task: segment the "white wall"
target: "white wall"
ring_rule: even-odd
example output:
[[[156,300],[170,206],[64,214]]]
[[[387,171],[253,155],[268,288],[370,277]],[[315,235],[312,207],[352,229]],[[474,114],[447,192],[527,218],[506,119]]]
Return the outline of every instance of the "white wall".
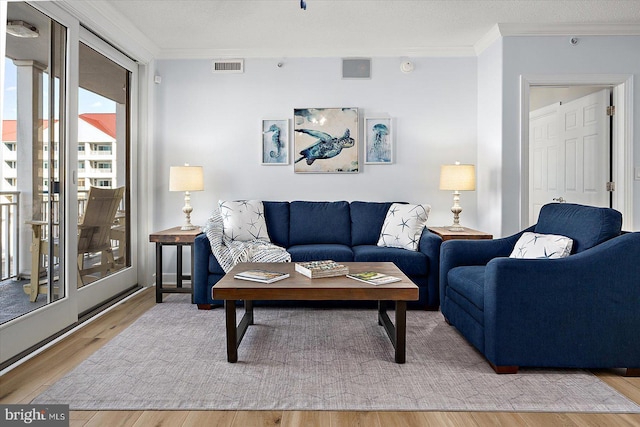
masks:
[[[500,38],[478,56],[478,141],[477,180],[478,202],[478,223],[481,230],[491,233],[496,237],[501,237],[502,213],[502,194],[501,190],[502,182],[502,67],[502,41]]]
[[[181,210],[183,194],[168,192],[168,172],[171,165],[189,164],[205,166],[205,191],[192,194],[192,223],[203,225],[219,199],[255,198],[265,200],[351,200],[424,202],[432,204],[431,225],[447,225],[452,221],[450,193],[438,189],[440,164],[457,161],[476,163],[477,92],[476,58],[414,58],[415,70],[407,75],[400,71],[400,58],[374,58],[372,62],[372,78],[368,80],[342,80],[340,58],[246,59],[244,74],[211,74],[211,60],[158,60],[155,73],[163,79],[154,89],[155,116],[152,148],[155,157],[153,229],[162,229],[181,224],[183,219]],[[306,107],[359,107],[362,137],[362,117],[388,115],[394,119],[395,160],[393,165],[364,165],[360,146],[360,174],[294,174],[292,164],[285,166],[261,166],[261,120],[266,119],[293,119],[293,109]],[[462,194],[462,224],[477,228],[475,191]]]
[[[479,210],[482,226],[488,216],[492,222],[500,216],[501,235],[508,235],[521,229],[520,218],[521,172],[520,109],[520,79],[522,75],[563,75],[609,74],[633,75],[636,81],[640,76],[640,36],[583,36],[575,47],[570,44],[567,37],[555,36],[539,37],[504,37],[489,48],[501,50],[501,60],[490,51],[479,56],[479,119],[483,122],[479,129],[479,150],[483,159],[491,161],[491,156],[483,154],[489,143],[484,142],[484,128],[500,127],[501,131],[493,134],[501,134],[501,169],[497,171],[500,176],[496,178],[491,175],[490,194],[485,196],[498,199],[495,190],[501,194],[500,214],[485,216],[484,208]],[[490,71],[491,66],[501,63],[494,71],[501,74],[501,85],[500,89],[501,108],[498,116],[492,117],[483,111],[484,91],[495,86],[496,76],[484,71],[485,67]],[[640,167],[640,87],[636,82],[633,94],[634,128],[633,164]],[[633,181],[633,201],[634,209],[633,221],[637,230],[640,223],[640,181]],[[483,167],[483,162],[479,161],[481,174],[494,174],[492,169]],[[485,195],[479,191],[479,197],[484,201]],[[494,186],[493,179],[498,180]],[[497,159],[492,162],[497,165]]]

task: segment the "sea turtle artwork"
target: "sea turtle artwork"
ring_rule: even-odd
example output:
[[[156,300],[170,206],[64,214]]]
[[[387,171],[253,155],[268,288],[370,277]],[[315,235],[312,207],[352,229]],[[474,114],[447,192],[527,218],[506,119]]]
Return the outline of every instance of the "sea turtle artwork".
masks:
[[[359,173],[359,137],[358,114],[357,108],[346,108],[294,108],[294,125],[293,129],[294,153],[293,160],[295,173]]]
[[[282,154],[282,149],[285,147],[280,138],[281,134],[281,130],[276,124],[272,124],[267,131],[263,132],[266,134],[272,132],[273,132],[272,137],[272,142],[275,147],[277,151],[273,151],[273,150],[269,152],[270,157],[275,159],[279,158]]]
[[[306,134],[318,139],[315,143],[301,151],[300,152],[301,157],[294,162],[297,163],[306,158],[307,165],[312,165],[315,160],[332,158],[340,154],[344,148],[349,148],[355,146],[355,140],[350,137],[350,130],[346,129],[345,133],[339,137],[334,137],[327,133],[321,131],[309,129],[296,129],[297,132]]]

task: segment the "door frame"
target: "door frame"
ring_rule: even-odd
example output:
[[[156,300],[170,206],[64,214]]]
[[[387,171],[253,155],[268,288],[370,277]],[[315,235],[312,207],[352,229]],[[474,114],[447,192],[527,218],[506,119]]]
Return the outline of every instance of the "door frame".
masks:
[[[617,186],[613,194],[613,207],[621,212],[623,216],[623,229],[633,230],[633,101],[633,75],[627,74],[564,74],[560,75],[520,75],[520,154],[521,185],[520,194],[520,229],[528,225],[529,187],[529,134],[530,90],[532,86],[571,86],[592,85],[611,86],[613,99],[616,111],[612,121],[612,143],[611,162],[613,179]]]

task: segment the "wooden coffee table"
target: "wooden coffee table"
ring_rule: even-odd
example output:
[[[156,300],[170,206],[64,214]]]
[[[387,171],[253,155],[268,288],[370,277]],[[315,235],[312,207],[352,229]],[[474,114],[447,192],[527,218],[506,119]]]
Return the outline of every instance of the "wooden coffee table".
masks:
[[[406,363],[406,302],[419,299],[418,287],[391,262],[353,263],[342,263],[348,266],[350,273],[367,271],[371,270],[401,278],[399,282],[376,286],[342,276],[336,277],[311,279],[295,271],[295,263],[239,263],[213,286],[213,299],[224,300],[226,319],[227,353],[228,362],[234,363],[238,360],[237,349],[249,325],[253,325],[253,300],[304,300],[308,301],[347,300],[367,300],[378,301],[378,323],[383,326],[395,349],[395,363]],[[290,277],[270,284],[234,279],[236,273],[256,268],[266,270],[290,273]],[[236,300],[244,300],[245,312],[240,322],[236,323]],[[391,321],[387,313],[387,301],[395,301],[395,326]]]

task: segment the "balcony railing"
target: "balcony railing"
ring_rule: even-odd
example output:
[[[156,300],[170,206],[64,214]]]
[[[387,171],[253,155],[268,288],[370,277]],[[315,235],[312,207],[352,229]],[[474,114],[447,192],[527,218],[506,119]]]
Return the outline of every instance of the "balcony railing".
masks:
[[[19,275],[19,252],[20,243],[19,238],[20,234],[19,230],[20,222],[26,220],[20,216],[20,192],[16,191],[0,191],[0,281],[15,277]],[[78,214],[80,218],[84,212],[88,191],[84,190],[78,190]],[[43,194],[41,210],[42,214],[42,221],[50,217],[48,198],[48,194]],[[52,223],[57,224],[59,221],[58,199],[54,199],[52,203],[53,211]],[[54,227],[54,234],[57,234],[57,227]],[[44,232],[48,232],[47,227]],[[25,244],[30,244],[30,242],[25,242]],[[46,234],[43,238],[47,238]]]
[[[0,191],[0,248],[1,252],[0,257],[0,280],[5,280],[18,275],[18,268],[19,226],[19,200],[20,192]]]

